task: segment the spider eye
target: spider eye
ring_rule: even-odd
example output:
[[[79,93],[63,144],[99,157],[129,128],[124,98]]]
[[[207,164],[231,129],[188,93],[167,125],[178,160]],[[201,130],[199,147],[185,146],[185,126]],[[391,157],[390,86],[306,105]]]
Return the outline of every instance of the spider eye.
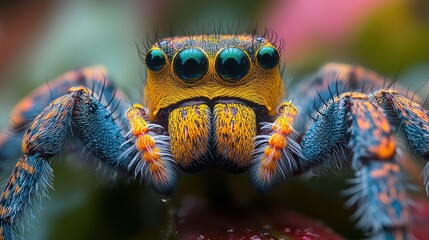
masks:
[[[185,82],[189,83],[193,83],[197,81],[203,77],[206,73],[208,69],[208,60],[206,56],[200,49],[194,48],[183,49],[180,53],[178,53],[174,60],[173,64],[176,75]]]
[[[222,79],[228,82],[236,82],[243,78],[247,73],[249,69],[249,59],[247,55],[239,48],[231,47],[232,48],[227,48],[223,50],[218,54],[215,65],[216,71]]]
[[[163,54],[162,50],[158,49],[153,49],[149,51],[146,56],[145,61],[148,68],[153,71],[156,72],[160,71],[165,65],[166,63],[165,55]]]
[[[274,48],[270,46],[265,46],[260,49],[259,50],[257,54],[257,60],[259,64],[263,69],[268,70],[274,69],[278,64],[279,62],[279,55],[278,51]]]

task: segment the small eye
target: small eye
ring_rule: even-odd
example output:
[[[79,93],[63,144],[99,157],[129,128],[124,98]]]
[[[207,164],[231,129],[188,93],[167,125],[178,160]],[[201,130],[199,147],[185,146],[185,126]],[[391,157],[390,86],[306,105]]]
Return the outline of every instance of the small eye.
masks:
[[[163,54],[162,50],[158,49],[153,49],[149,51],[146,56],[145,61],[148,68],[153,71],[156,72],[160,71],[165,65],[166,63],[165,55]]]
[[[266,70],[270,70],[275,68],[278,65],[279,61],[279,55],[278,51],[274,48],[270,46],[263,46],[257,53],[257,60],[262,68]]]
[[[247,73],[249,69],[249,58],[242,50],[238,48],[233,47],[231,48],[227,48],[223,50],[218,54],[215,65],[216,71],[222,79],[228,82],[236,82],[243,78]]]
[[[193,83],[197,81],[203,77],[206,73],[208,69],[208,60],[206,56],[200,49],[194,48],[183,49],[180,53],[178,53],[173,62],[174,70],[178,77],[185,82],[189,83]]]

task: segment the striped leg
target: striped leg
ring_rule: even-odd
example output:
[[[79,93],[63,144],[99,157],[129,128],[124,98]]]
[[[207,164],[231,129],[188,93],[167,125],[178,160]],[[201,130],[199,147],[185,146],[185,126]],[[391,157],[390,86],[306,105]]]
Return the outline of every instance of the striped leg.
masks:
[[[300,133],[304,133],[310,123],[312,127],[306,132],[301,144],[303,155],[300,164],[303,169],[309,169],[313,166],[324,164],[338,166],[344,165],[344,159],[353,159],[345,163],[351,164],[356,172],[357,177],[354,181],[355,186],[348,191],[351,196],[349,204],[356,204],[360,206],[356,216],[360,217],[359,226],[372,230],[374,238],[395,239],[407,238],[406,221],[410,219],[408,202],[395,157],[383,159],[382,154],[388,155],[388,148],[397,148],[385,144],[394,142],[383,137],[391,134],[379,134],[389,127],[389,132],[396,132],[391,130],[389,126],[397,126],[409,146],[410,151],[428,162],[429,158],[429,112],[411,99],[405,97],[407,90],[399,86],[393,86],[397,91],[388,88],[392,86],[389,80],[371,71],[358,66],[332,63],[324,66],[311,80],[300,85],[293,93],[301,112],[296,121],[296,128]],[[427,162],[423,173],[427,190],[429,195],[429,165]],[[352,114],[350,101],[355,102],[354,106],[360,105],[355,101],[371,102],[372,104],[365,103]],[[370,98],[360,93],[343,93],[348,91],[366,93]],[[385,145],[378,150],[373,147]],[[376,124],[380,130],[372,129]],[[355,115],[359,112],[366,112],[366,114]],[[371,155],[371,151],[380,153]],[[374,214],[379,210],[381,214]]]
[[[300,154],[300,146],[288,136],[294,133],[292,126],[298,112],[294,105],[289,102],[281,104],[278,111],[278,115],[274,123],[262,123],[262,130],[266,130],[269,132],[264,135],[260,135],[256,137],[254,156],[250,171],[252,183],[258,191],[264,192],[268,190],[275,184],[285,180],[288,177],[292,175],[292,172],[298,167],[291,153],[298,155]]]
[[[373,104],[369,102],[355,101],[351,101],[350,111],[348,115],[352,122],[350,127],[351,137],[350,145],[353,152],[353,168],[357,171],[354,186],[347,191],[351,197],[348,204],[357,204],[359,208],[355,215],[359,217],[358,226],[365,230],[371,231],[374,238],[383,239],[407,239],[411,238],[407,230],[411,219],[410,204],[403,181],[399,166],[395,159],[396,151],[396,142],[390,129],[389,123],[387,119],[379,109]]]
[[[148,123],[146,120],[146,114],[144,108],[139,104],[134,104],[127,112],[127,116],[131,129],[130,133],[135,137],[135,145],[130,146],[122,155],[123,157],[134,156],[128,166],[129,170],[133,170],[135,176],[140,175],[141,179],[144,181],[156,191],[163,194],[167,195],[171,194],[175,187],[177,182],[177,168],[170,152],[169,137],[161,134],[157,134],[155,131],[163,128],[159,125]]]
[[[0,224],[3,239],[15,239],[17,224],[20,224],[23,213],[30,209],[37,197],[43,195],[50,183],[52,176],[52,170],[49,166],[48,161],[59,152],[64,141],[70,132],[77,133],[86,149],[103,162],[117,170],[126,171],[130,160],[120,158],[120,154],[129,146],[117,122],[113,119],[114,109],[109,108],[108,104],[102,104],[101,98],[85,87],[80,86],[70,88],[67,94],[56,99],[39,114],[30,125],[24,135],[22,143],[22,156],[16,165],[3,191],[0,203]]]
[[[30,210],[30,209],[38,211],[40,209],[37,205],[41,197],[46,195],[49,187],[50,189],[53,176],[53,172],[46,159],[39,154],[34,155],[25,155],[18,161],[12,174],[2,194],[0,202],[0,239],[16,239],[18,235],[17,223],[19,223],[19,217],[26,211]]]
[[[411,151],[426,161],[426,166],[423,171],[423,174],[427,193],[429,196],[429,111],[424,109],[421,105],[403,96],[392,90],[381,90],[374,95],[374,99],[385,111],[392,123],[398,125]]]
[[[36,118],[25,134],[22,146],[23,155],[17,163],[13,172],[2,194],[0,202],[0,226],[3,239],[15,239],[16,235],[16,224],[20,222],[19,218],[25,210],[30,208],[36,197],[44,193],[49,185],[52,177],[52,170],[48,165],[47,160],[56,154],[59,150],[70,128],[74,100],[73,99],[74,95],[67,95],[55,100],[52,105]]]
[[[383,239],[403,239],[408,237],[408,227],[410,220],[410,203],[408,199],[404,183],[402,179],[399,167],[395,160],[396,152],[396,142],[391,131],[389,122],[379,107],[370,101],[366,95],[357,93],[344,93],[330,101],[325,108],[321,110],[321,114],[305,134],[301,143],[303,157],[300,162],[304,168],[309,168],[315,165],[324,164],[332,165],[332,161],[343,161],[348,158],[339,154],[351,150],[353,157],[351,163],[352,167],[356,172],[356,177],[353,181],[354,186],[346,191],[350,196],[349,205],[356,204],[358,208],[356,212],[359,227],[370,233],[372,238]]]
[[[99,96],[101,101],[106,102],[112,101],[110,105],[116,106],[117,102],[125,98],[124,94],[119,90],[118,91],[109,77],[105,68],[101,66],[93,66],[80,69],[76,71],[72,71],[65,73],[52,81],[36,89],[26,97],[19,102],[12,111],[11,116],[12,126],[12,130],[18,131],[23,129],[24,126],[34,120],[43,110],[47,106],[55,99],[64,95],[68,92],[71,87],[78,86],[85,86],[91,90],[91,92]]]
[[[127,101],[125,96],[121,91],[116,89],[116,87],[110,79],[105,68],[101,66],[93,66],[65,73],[54,80],[36,89],[18,103],[12,111],[10,118],[11,120],[11,125],[8,130],[3,130],[3,133],[0,133],[0,164],[18,157],[21,151],[21,144],[24,133],[30,123],[54,100],[66,94],[72,86],[86,86],[91,89],[92,93],[98,96],[99,100],[107,106],[112,108],[125,109]],[[113,117],[117,117],[116,113]]]

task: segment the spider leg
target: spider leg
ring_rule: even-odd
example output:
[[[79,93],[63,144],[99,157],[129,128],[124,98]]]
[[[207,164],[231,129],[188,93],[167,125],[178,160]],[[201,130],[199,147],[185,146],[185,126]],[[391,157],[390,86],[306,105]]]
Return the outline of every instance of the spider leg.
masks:
[[[354,216],[358,219],[358,226],[362,229],[370,232],[372,237],[383,239],[400,239],[408,237],[407,227],[411,218],[410,205],[406,191],[406,187],[400,172],[400,168],[396,161],[396,142],[388,121],[380,107],[370,101],[365,94],[349,92],[344,93],[330,101],[320,112],[319,116],[304,135],[301,143],[302,155],[300,162],[302,169],[308,169],[319,164],[329,164],[335,161],[342,161],[347,160],[346,156],[339,157],[336,152],[341,152],[345,149],[350,149],[353,156],[351,162],[352,169],[356,171],[356,177],[353,181],[354,186],[345,192],[351,196],[348,205],[356,204],[358,208]]]
[[[34,120],[43,110],[47,106],[55,99],[64,95],[67,94],[70,88],[76,86],[85,86],[90,89],[93,94],[98,94],[99,99],[107,102],[111,100],[113,101],[110,105],[115,106],[120,99],[126,99],[124,95],[121,91],[116,89],[116,87],[111,80],[105,68],[101,66],[93,66],[82,68],[76,71],[70,71],[63,74],[55,79],[36,89],[20,101],[14,108],[11,113],[12,129],[17,130],[23,130],[22,127]]]
[[[46,194],[46,190],[50,185],[52,177],[52,170],[49,165],[50,159],[58,153],[67,137],[75,133],[85,146],[87,150],[100,160],[115,169],[126,172],[131,158],[120,158],[121,153],[132,144],[127,142],[124,133],[121,129],[122,120],[113,118],[121,115],[117,113],[124,110],[117,95],[113,94],[105,100],[101,93],[109,90],[105,88],[95,93],[91,90],[82,86],[73,86],[64,94],[46,105],[30,124],[22,137],[22,154],[7,182],[2,193],[0,201],[0,239],[14,239],[17,235],[17,224],[21,223],[22,216],[31,209],[40,197]],[[30,117],[24,118],[22,122],[31,121]],[[62,91],[61,86],[59,89],[53,88],[53,92]],[[22,110],[18,113],[25,115],[26,110]],[[116,106],[112,107],[111,102],[117,102]]]
[[[336,96],[338,97],[341,93],[358,91],[371,95],[375,90],[389,87],[391,81],[373,71],[366,69],[361,66],[337,63],[329,63],[322,66],[318,72],[309,76],[307,80],[299,83],[289,97],[294,99],[294,103],[300,108],[302,114],[298,115],[295,126],[297,132],[302,133],[309,127],[308,123],[312,122],[311,117],[315,117],[318,115],[315,109],[319,109]],[[404,96],[407,90],[398,85],[397,85],[393,87]]]
[[[46,193],[46,190],[49,185],[52,178],[52,170],[47,161],[58,152],[70,126],[73,107],[73,95],[66,95],[66,96],[56,99],[51,107],[46,108],[44,112],[35,119],[33,123],[24,136],[22,147],[23,155],[17,163],[3,191],[0,202],[0,219],[1,237],[4,239],[15,239],[16,225],[22,212],[31,207],[34,198]]]
[[[292,126],[298,112],[295,106],[290,102],[285,102],[279,106],[277,119],[272,123],[264,122],[261,130],[267,130],[267,133],[256,137],[254,156],[252,162],[250,170],[251,181],[257,190],[261,192],[267,191],[275,184],[285,180],[289,176],[296,170],[297,164],[292,154],[299,155],[300,147],[289,135],[293,136],[294,130]]]
[[[423,171],[423,172],[427,194],[429,195],[429,111],[425,109],[419,104],[405,97],[393,90],[381,90],[373,95],[372,100],[380,105],[384,110],[392,124],[399,125],[401,131],[411,151],[426,161],[426,166]]]
[[[134,169],[135,176],[140,175],[142,179],[156,191],[167,195],[171,194],[175,187],[177,182],[177,168],[170,151],[170,145],[168,136],[156,133],[156,130],[162,130],[162,127],[158,125],[149,123],[146,120],[146,113],[143,107],[139,104],[134,104],[127,112],[127,118],[129,122],[131,130],[130,133],[135,137],[135,145],[130,146],[121,156],[125,156],[135,154],[128,166],[129,170]]]
[[[93,93],[98,93],[99,99],[108,107],[112,108],[120,104],[119,108],[124,109],[124,106],[127,101],[125,95],[119,90],[116,87],[110,79],[105,68],[101,66],[93,66],[80,69],[76,71],[70,71],[65,73],[46,84],[39,87],[20,101],[13,109],[10,118],[11,122],[11,126],[0,134],[0,162],[3,163],[13,159],[17,159],[21,151],[21,144],[24,133],[30,123],[54,100],[66,94],[71,87],[76,86],[86,86],[90,87]],[[119,121],[124,120],[119,118]]]

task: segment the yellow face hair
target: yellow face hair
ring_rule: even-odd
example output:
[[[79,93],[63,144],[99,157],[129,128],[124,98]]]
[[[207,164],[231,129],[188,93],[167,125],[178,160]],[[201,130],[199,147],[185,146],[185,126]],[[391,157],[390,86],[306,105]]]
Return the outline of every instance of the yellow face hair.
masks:
[[[203,99],[209,101],[220,99],[232,99],[243,100],[265,108],[272,117],[276,112],[275,108],[284,96],[284,89],[277,65],[273,66],[259,63],[263,54],[278,54],[276,48],[266,39],[249,35],[200,35],[202,36],[168,38],[159,41],[147,52],[146,63],[149,69],[144,95],[144,103],[149,109],[149,120],[155,120],[160,110],[188,101]],[[239,64],[237,68],[231,69],[228,61],[232,58],[236,59]]]
[[[248,35],[201,35],[199,36],[168,38],[159,41],[150,48],[146,54],[145,61],[148,71],[147,84],[145,90],[145,104],[149,110],[147,116],[149,121],[161,125],[169,137],[171,157],[185,171],[196,171],[210,164],[220,166],[234,172],[243,171],[250,165],[255,147],[255,140],[262,122],[272,120],[278,112],[276,108],[284,96],[284,88],[280,75],[278,66],[280,57],[277,49],[267,39]]]

